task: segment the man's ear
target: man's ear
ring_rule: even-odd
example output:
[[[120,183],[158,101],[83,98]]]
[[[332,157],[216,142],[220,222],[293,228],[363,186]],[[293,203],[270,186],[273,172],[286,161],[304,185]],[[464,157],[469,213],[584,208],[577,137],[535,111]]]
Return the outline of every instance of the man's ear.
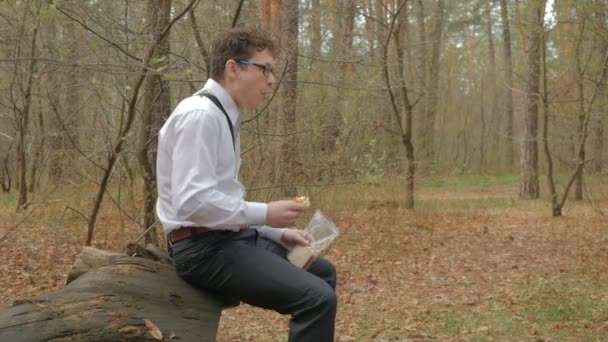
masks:
[[[225,70],[224,74],[232,78],[235,77],[236,73],[236,69],[237,67],[236,62],[232,59],[230,59],[226,61],[225,66]]]

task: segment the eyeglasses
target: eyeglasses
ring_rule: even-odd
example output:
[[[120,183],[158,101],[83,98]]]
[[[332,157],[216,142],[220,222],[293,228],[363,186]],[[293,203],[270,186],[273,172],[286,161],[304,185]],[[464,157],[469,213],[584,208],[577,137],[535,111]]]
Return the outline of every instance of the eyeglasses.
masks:
[[[241,59],[236,61],[240,64],[255,66],[261,69],[262,69],[264,75],[268,78],[272,76],[274,76],[273,69],[273,68],[269,66],[256,63],[246,60]]]

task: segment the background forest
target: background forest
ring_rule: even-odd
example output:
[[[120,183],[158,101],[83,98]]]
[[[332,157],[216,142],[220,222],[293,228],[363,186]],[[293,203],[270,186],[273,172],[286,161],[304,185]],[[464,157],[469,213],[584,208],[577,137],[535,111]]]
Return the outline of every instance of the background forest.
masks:
[[[605,147],[608,122],[608,3],[604,0],[309,0],[8,0],[0,2],[0,247],[16,258],[3,269],[3,278],[25,285],[9,290],[9,280],[0,285],[7,290],[1,301],[58,288],[73,257],[84,244],[120,251],[129,239],[164,244],[163,232],[154,216],[156,133],[178,102],[201,88],[207,78],[209,41],[219,32],[241,24],[270,30],[282,45],[277,71],[280,82],[270,101],[256,112],[245,113],[241,125],[243,165],[240,172],[250,200],[265,201],[302,195],[310,196],[314,206],[332,214],[347,233],[352,226],[361,228],[338,242],[330,253],[346,270],[356,258],[348,255],[347,246],[376,255],[379,263],[408,253],[409,260],[389,261],[417,269],[440,267],[433,260],[471,247],[466,239],[441,252],[440,241],[457,240],[479,231],[486,239],[494,227],[503,227],[495,241],[523,248],[515,253],[540,253],[543,243],[558,249],[537,259],[538,269],[553,270],[552,255],[577,269],[605,270],[606,265],[589,266],[588,261],[607,252],[602,246],[608,206],[608,152]],[[426,307],[417,313],[386,313],[386,317],[405,316],[397,331],[383,318],[363,326],[355,309],[353,318],[342,317],[341,336],[363,339],[421,338],[485,334],[496,330],[491,319],[470,324],[450,316],[431,316],[427,303],[412,294],[403,305]],[[591,287],[584,296],[600,296],[601,308],[584,317],[593,328],[577,325],[566,329],[575,341],[591,328],[599,339],[606,334],[608,300]],[[375,240],[364,243],[373,224],[383,224],[393,250]],[[555,319],[546,324],[523,326],[523,338],[553,330]],[[478,240],[471,259],[483,264],[491,245]],[[53,263],[44,276],[34,275],[40,267],[22,261],[34,258]],[[396,278],[387,283],[385,301],[398,286],[411,286]],[[352,284],[384,282],[352,272]],[[367,287],[344,287],[344,302]],[[575,243],[575,251],[587,250],[585,255],[569,255],[561,243]],[[473,227],[460,233],[439,227]],[[464,265],[455,261],[441,270],[451,270]],[[515,243],[529,239],[539,244],[520,246]],[[470,310],[472,299],[464,295],[462,302]],[[514,324],[529,319],[520,312]],[[436,305],[437,293],[428,294],[430,302]],[[242,336],[238,330],[219,337]],[[276,337],[281,331],[269,329],[268,336]],[[409,243],[420,238],[416,249]],[[513,232],[515,221],[522,231]]]

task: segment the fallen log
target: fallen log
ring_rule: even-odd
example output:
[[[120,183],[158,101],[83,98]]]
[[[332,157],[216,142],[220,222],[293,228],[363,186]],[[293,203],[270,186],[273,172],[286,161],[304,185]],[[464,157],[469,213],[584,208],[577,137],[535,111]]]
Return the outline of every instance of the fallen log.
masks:
[[[156,340],[211,341],[215,340],[221,312],[227,305],[224,299],[214,294],[195,289],[177,276],[169,258],[158,254],[159,249],[148,248],[153,260],[97,250],[86,246],[77,259],[65,287],[52,293],[28,299],[15,301],[11,304],[0,308],[0,341],[152,341]]]

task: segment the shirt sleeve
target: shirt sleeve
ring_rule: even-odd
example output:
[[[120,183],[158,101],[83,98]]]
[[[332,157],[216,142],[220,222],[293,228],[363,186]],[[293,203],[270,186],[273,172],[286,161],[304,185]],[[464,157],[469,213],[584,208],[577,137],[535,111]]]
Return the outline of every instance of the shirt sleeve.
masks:
[[[280,243],[283,233],[286,230],[283,228],[275,228],[267,225],[263,225],[261,226],[257,226],[251,227],[257,230],[259,230],[258,231],[261,237],[263,237],[275,242]]]
[[[265,224],[267,205],[263,203],[245,201],[241,198],[230,196],[218,190],[218,178],[216,174],[222,131],[220,117],[204,110],[191,110],[180,117],[176,122],[174,128],[174,143],[171,163],[172,167],[171,183],[172,187],[171,202],[179,217],[203,226],[211,228],[232,228],[245,224]]]

